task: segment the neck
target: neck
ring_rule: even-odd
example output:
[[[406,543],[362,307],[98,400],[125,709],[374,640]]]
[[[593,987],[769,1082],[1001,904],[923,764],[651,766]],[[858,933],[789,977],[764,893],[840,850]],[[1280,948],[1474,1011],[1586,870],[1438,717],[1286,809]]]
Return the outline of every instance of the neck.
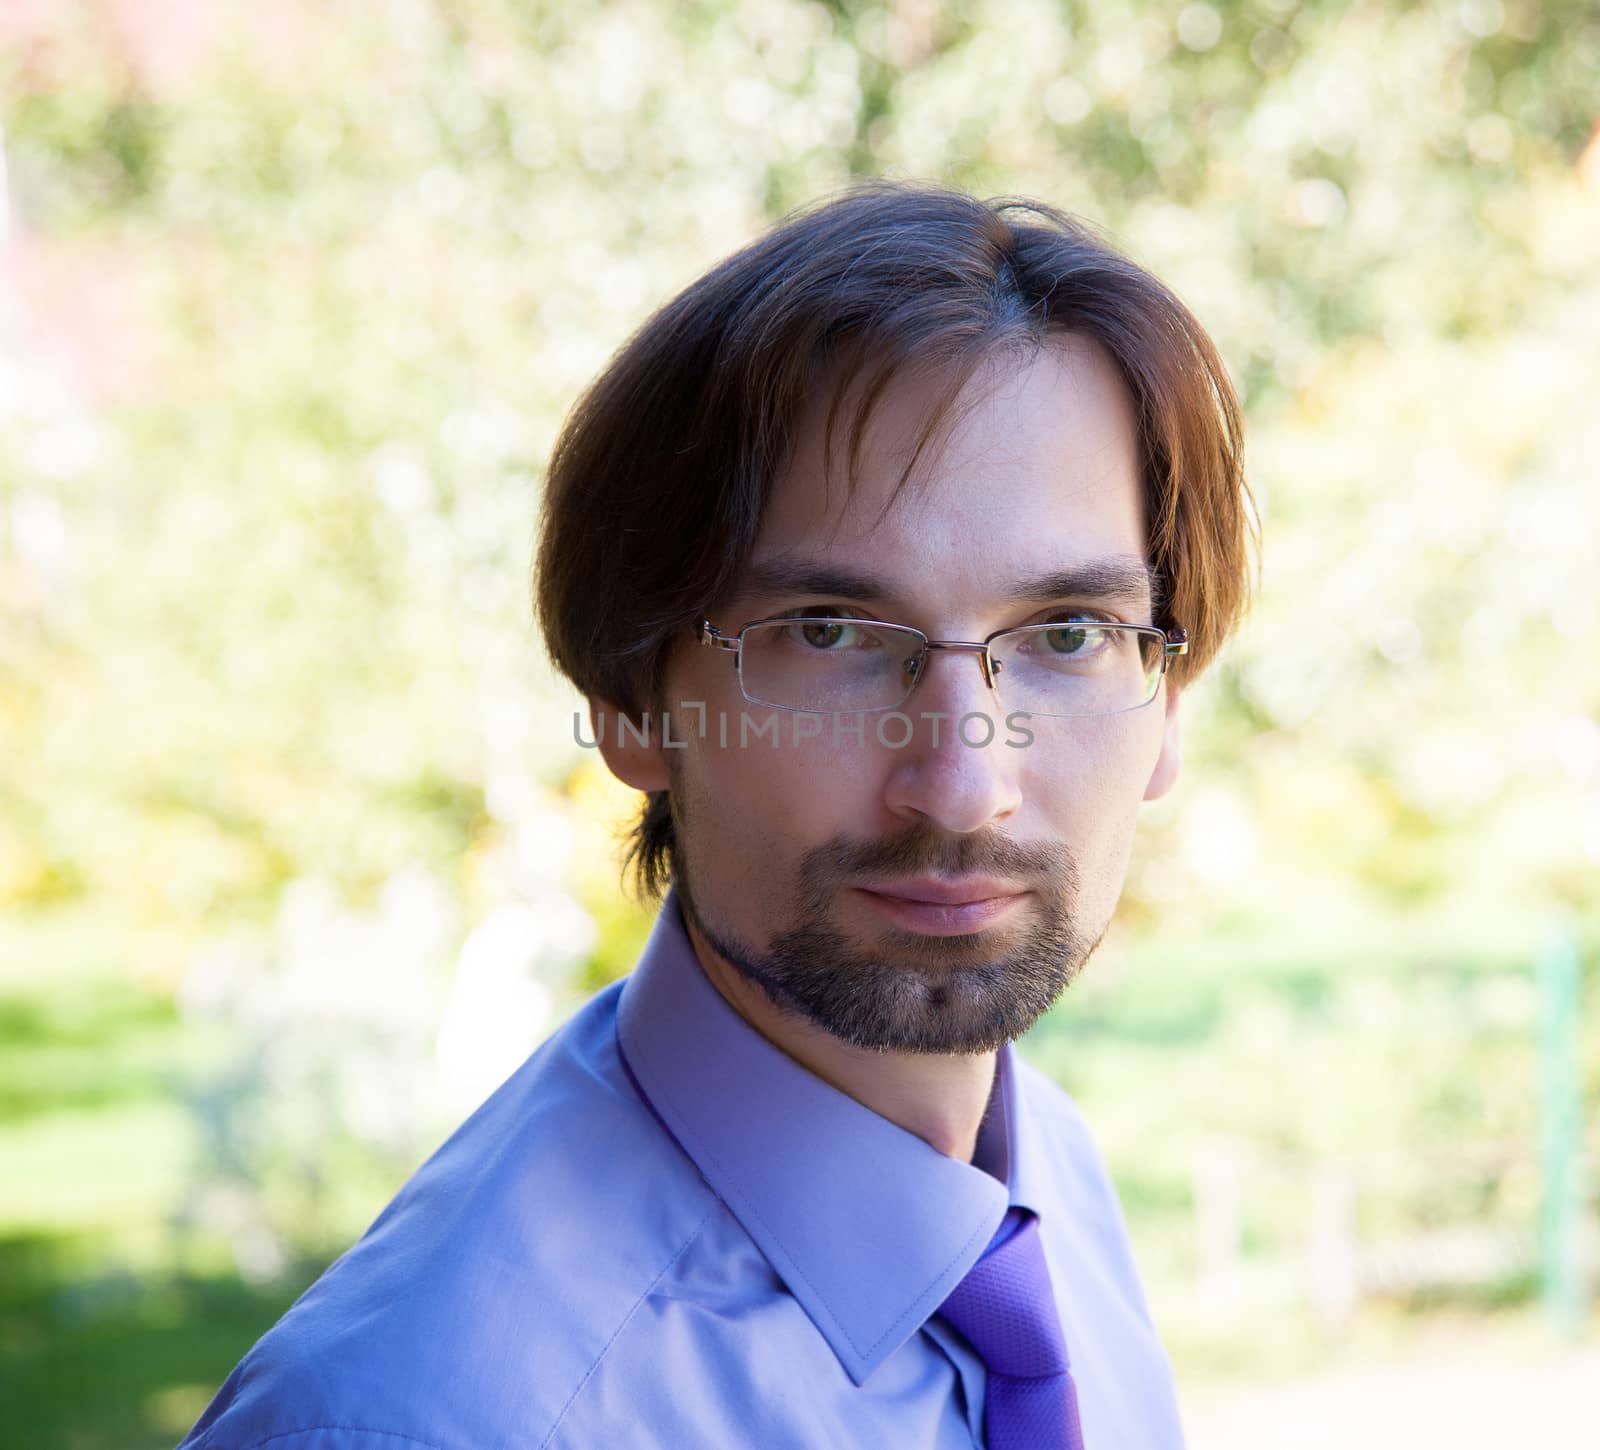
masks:
[[[705,940],[692,922],[686,922],[693,947],[704,971],[717,990],[753,1029],[821,1079],[954,1159],[971,1163],[994,1082],[997,1054],[933,1054],[882,1052],[856,1047],[775,1006],[765,994],[729,964]]]

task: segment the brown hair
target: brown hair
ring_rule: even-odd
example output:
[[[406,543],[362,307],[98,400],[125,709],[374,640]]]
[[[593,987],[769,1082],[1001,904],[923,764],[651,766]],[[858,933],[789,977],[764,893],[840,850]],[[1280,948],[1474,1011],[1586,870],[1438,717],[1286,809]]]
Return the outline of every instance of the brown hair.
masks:
[[[1249,590],[1248,551],[1255,520],[1242,470],[1242,411],[1222,360],[1202,326],[1164,283],[1114,250],[1084,223],[1032,200],[981,200],[947,189],[879,182],[802,211],[720,264],[648,319],[575,406],[556,445],[549,469],[535,576],[535,606],[554,664],[583,691],[635,715],[658,700],[668,649],[746,563],[802,406],[825,372],[839,369],[827,426],[831,434],[847,392],[858,401],[849,437],[852,478],[873,408],[896,373],[910,362],[947,366],[952,387],[922,435],[924,445],[966,379],[993,350],[1069,332],[1095,338],[1116,364],[1132,396],[1147,494],[1148,556],[1160,583],[1155,622],[1187,629],[1190,652],[1173,662],[1174,683],[1189,681],[1212,659],[1242,612]],[[643,894],[657,896],[671,880],[674,838],[668,792],[650,793],[627,857]]]

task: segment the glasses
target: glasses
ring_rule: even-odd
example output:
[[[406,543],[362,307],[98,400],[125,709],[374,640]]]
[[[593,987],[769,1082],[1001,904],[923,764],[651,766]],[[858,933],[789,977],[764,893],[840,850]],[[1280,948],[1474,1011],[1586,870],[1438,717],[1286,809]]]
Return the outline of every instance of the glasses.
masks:
[[[707,618],[699,621],[699,643],[734,653],[742,694],[748,702],[807,713],[854,713],[894,709],[905,702],[923,676],[931,650],[976,652],[984,681],[1007,711],[1052,718],[1081,718],[1116,714],[1146,706],[1156,697],[1169,660],[1189,652],[1186,631],[1092,620],[1027,625],[996,632],[982,642],[934,641],[916,628],[873,620],[820,615],[766,619],[747,624],[734,635],[723,635]]]

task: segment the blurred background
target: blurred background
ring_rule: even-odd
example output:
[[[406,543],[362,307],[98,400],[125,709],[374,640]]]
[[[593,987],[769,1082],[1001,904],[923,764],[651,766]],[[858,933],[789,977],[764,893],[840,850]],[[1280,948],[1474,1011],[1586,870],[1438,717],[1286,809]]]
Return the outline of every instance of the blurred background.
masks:
[[[1088,974],[1024,1046],[1086,1109],[1115,1175],[1196,1447],[1592,1445],[1600,1384],[1592,1293],[1600,1126],[1600,140],[1600,17],[1592,5],[1508,0],[972,0],[685,0],[674,5],[576,0],[2,0],[0,22],[0,1442],[17,1450],[152,1450],[175,1442],[237,1359],[464,1114],[595,988],[630,968],[650,918],[620,892],[614,840],[636,804],[573,739],[571,694],[550,676],[529,617],[528,573],[544,458],[575,394],[648,311],[788,209],[867,175],[909,175],[1043,198],[1089,217],[1176,287],[1214,333],[1246,401],[1265,542],[1261,597],[1242,635],[1191,696],[1186,779],[1148,810],[1120,919]]]

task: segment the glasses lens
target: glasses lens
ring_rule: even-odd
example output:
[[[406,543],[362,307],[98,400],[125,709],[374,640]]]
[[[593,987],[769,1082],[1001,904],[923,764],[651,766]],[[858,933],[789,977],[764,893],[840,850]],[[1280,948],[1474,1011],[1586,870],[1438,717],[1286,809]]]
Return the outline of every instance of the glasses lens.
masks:
[[[798,711],[849,712],[892,708],[905,700],[914,682],[924,646],[924,636],[910,628],[837,618],[816,617],[777,621],[749,626],[742,631],[739,664],[744,693],[751,701]]]
[[[996,685],[1007,709],[1048,717],[1078,717],[1114,714],[1150,703],[1159,688],[1166,640],[1159,630],[1126,625],[1082,621],[1062,624],[1023,627],[995,639],[990,650],[1000,669]]]

